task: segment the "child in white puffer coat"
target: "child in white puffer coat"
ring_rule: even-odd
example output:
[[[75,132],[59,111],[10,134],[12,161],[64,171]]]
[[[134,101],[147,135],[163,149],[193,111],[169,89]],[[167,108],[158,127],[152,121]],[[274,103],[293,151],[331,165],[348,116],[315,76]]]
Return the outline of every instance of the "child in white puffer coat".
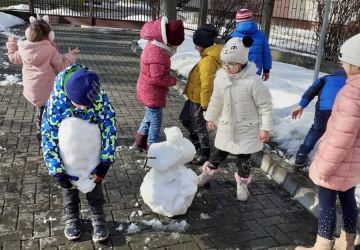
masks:
[[[261,150],[265,141],[269,140],[269,132],[273,126],[272,98],[268,88],[263,83],[261,77],[256,74],[257,68],[253,62],[248,62],[248,54],[249,48],[253,43],[253,38],[246,36],[243,38],[233,38],[228,41],[223,48],[220,55],[223,68],[218,70],[214,83],[214,90],[204,119],[207,120],[209,129],[214,130],[217,125],[217,133],[215,139],[215,149],[210,158],[203,166],[203,172],[198,178],[198,186],[202,186],[209,182],[213,175],[220,171],[219,165],[226,159],[229,153],[233,154],[237,156],[237,164],[238,170],[235,174],[235,178],[237,183],[237,199],[245,202],[250,194],[247,187],[251,180],[249,159],[251,154]]]

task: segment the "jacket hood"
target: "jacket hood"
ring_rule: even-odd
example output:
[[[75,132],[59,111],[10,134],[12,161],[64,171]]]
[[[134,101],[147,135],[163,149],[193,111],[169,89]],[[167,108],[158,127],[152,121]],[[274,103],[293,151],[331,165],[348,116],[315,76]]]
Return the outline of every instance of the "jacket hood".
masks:
[[[141,39],[142,38],[146,40],[155,40],[161,43],[167,44],[166,30],[166,26],[165,26],[168,22],[168,21],[167,17],[161,17],[163,18],[154,21],[150,21],[144,24],[140,32]]]
[[[360,84],[359,86],[360,78],[360,72],[359,74],[348,76],[347,81],[346,79],[346,84],[348,84],[360,90]]]
[[[235,29],[235,31],[248,35],[250,35],[258,31],[258,24],[256,22],[252,21],[245,21],[247,22],[242,22],[238,23]]]
[[[219,44],[218,45],[214,45],[206,48],[201,52],[201,57],[210,56],[213,58],[220,64],[221,60],[220,59],[220,53],[223,47],[223,45]]]
[[[37,66],[41,65],[45,59],[49,56],[49,51],[45,50],[45,46],[49,46],[47,45],[52,43],[48,40],[45,40],[37,42],[30,42],[26,40],[27,41],[20,42],[19,45],[19,49],[20,49],[26,52],[27,53],[22,53],[22,57],[23,61],[27,63],[32,65]]]

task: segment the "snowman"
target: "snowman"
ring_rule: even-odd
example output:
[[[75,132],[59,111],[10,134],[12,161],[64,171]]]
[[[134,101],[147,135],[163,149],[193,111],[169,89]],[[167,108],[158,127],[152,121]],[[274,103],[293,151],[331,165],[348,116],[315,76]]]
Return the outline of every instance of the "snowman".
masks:
[[[78,178],[78,180],[72,180],[71,183],[76,186],[78,190],[84,193],[92,191],[95,186],[94,179],[91,179],[91,173],[100,162],[101,146],[101,134],[97,124],[91,124],[89,121],[74,117],[68,117],[62,121],[58,132],[59,140],[60,156],[66,167],[66,173],[73,177]]]
[[[148,157],[147,165],[152,168],[146,175],[140,188],[141,195],[145,203],[155,212],[162,215],[170,217],[185,214],[189,206],[190,206],[197,191],[197,176],[192,170],[185,167],[184,164],[191,161],[196,153],[194,145],[188,139],[184,138],[182,133],[178,127],[171,127],[164,130],[167,141],[153,144],[149,148],[147,159]]]

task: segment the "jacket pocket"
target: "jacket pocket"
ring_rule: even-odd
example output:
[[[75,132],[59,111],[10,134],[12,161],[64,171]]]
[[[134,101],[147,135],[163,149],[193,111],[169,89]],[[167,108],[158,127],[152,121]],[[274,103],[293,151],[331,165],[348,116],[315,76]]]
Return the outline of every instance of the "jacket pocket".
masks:
[[[259,123],[259,119],[257,118],[245,118],[247,119],[242,119],[242,125],[247,126],[254,126],[258,124]]]

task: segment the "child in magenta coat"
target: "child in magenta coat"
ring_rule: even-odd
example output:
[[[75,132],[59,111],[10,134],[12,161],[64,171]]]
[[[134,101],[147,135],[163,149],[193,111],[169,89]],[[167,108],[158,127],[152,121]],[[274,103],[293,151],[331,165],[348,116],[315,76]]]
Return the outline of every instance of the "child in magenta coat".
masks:
[[[140,73],[137,85],[137,97],[141,104],[145,106],[146,112],[145,116],[136,135],[134,147],[141,150],[147,150],[150,145],[159,141],[159,136],[162,123],[162,119],[163,109],[166,105],[166,97],[169,91],[169,87],[176,85],[176,78],[170,75],[170,68],[171,64],[170,57],[176,53],[176,49],[184,40],[184,28],[182,20],[168,21],[167,17],[161,17],[163,18],[145,23],[141,30],[140,35],[142,38],[148,40],[141,55],[140,68]]]

